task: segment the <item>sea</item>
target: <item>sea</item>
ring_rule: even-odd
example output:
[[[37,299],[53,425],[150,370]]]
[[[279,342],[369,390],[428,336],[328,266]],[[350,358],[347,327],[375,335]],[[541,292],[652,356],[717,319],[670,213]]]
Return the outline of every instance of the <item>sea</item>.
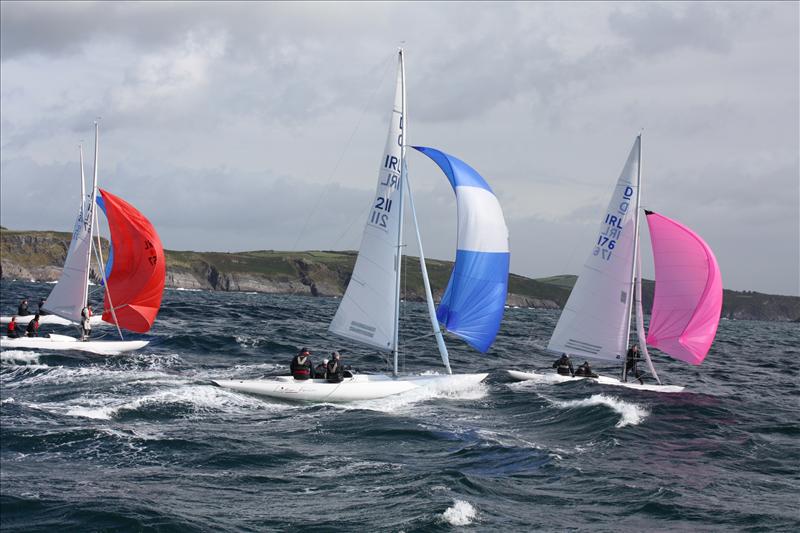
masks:
[[[489,372],[486,382],[464,390],[419,392],[356,404],[286,403],[215,388],[211,379],[256,378],[287,374],[290,359],[302,345],[310,348],[316,361],[339,348],[346,363],[359,372],[384,372],[389,367],[385,355],[332,336],[326,329],[340,301],[335,298],[166,289],[159,317],[149,334],[125,336],[151,340],[147,347],[133,354],[105,357],[68,352],[5,350],[0,355],[0,525],[1,531],[173,531],[177,532],[348,531],[360,532],[513,531],[800,531],[800,324],[723,320],[708,357],[700,367],[655,355],[655,364],[664,383],[686,386],[685,392],[672,394],[645,392],[581,381],[559,384],[509,381],[503,369],[548,371],[554,358],[543,350],[559,316],[558,311],[509,307],[496,342],[486,354],[477,353],[457,338],[448,338],[452,367],[458,373]],[[401,370],[412,373],[443,372],[423,304],[403,303]],[[12,314],[20,297],[34,304],[53,287],[45,283],[1,281],[0,313]],[[115,338],[113,327],[94,327],[94,337]],[[74,333],[69,327],[43,326],[43,332]]]

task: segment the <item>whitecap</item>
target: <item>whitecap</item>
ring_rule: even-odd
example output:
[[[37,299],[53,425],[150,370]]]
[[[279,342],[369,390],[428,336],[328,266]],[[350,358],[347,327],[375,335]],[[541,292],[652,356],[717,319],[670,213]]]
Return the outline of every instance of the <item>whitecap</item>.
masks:
[[[630,425],[637,425],[643,421],[650,413],[645,407],[603,394],[595,394],[589,398],[577,400],[560,401],[550,400],[554,405],[562,408],[585,407],[604,405],[609,407],[620,415],[621,418],[615,427],[624,427]]]
[[[202,385],[195,385],[169,389],[142,396],[136,399],[127,401],[116,398],[98,398],[77,400],[84,404],[59,405],[51,404],[38,407],[72,416],[97,419],[110,419],[124,411],[133,411],[154,406],[176,404],[188,406],[189,410],[194,413],[242,411],[242,410],[265,409],[280,410],[290,408],[286,405],[265,403],[255,398],[234,393],[217,387]]]
[[[0,353],[0,362],[13,364],[16,363],[31,364],[39,363],[39,356],[38,352],[18,350],[7,350]]]
[[[446,509],[442,515],[442,519],[446,522],[454,526],[465,526],[471,524],[477,515],[476,509],[468,502],[461,500],[454,500],[453,506]]]

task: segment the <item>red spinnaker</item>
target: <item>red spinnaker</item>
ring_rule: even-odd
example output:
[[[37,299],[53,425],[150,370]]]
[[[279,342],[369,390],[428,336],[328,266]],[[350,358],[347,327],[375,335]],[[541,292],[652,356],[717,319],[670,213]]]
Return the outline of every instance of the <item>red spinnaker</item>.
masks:
[[[674,358],[698,365],[703,361],[715,337],[720,318],[723,296],[722,280],[718,264],[711,249],[698,235],[682,224],[656,213],[647,212],[647,220],[650,231],[655,263],[655,294],[647,340],[648,344],[665,352]]]
[[[113,249],[113,266],[107,280],[108,290],[104,302],[103,321],[114,323],[109,297],[113,304],[118,324],[121,328],[140,333],[146,332],[151,328],[160,307],[165,281],[165,261],[162,243],[152,224],[134,207],[120,198],[100,188],[110,229]]]

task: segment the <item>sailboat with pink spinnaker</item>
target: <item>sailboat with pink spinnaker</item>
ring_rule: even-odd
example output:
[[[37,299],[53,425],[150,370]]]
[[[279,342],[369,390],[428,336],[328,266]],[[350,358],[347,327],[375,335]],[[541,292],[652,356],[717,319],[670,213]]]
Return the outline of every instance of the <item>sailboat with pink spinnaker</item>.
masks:
[[[602,384],[661,392],[681,392],[684,386],[662,384],[647,347],[655,348],[671,357],[693,365],[701,364],[713,343],[720,318],[723,293],[720,270],[713,252],[703,239],[683,224],[652,211],[644,211],[650,232],[655,268],[655,292],[649,328],[645,334],[642,304],[640,239],[642,158],[640,134],[636,139],[615,188],[590,252],[548,344],[547,351],[579,358],[621,362],[621,377],[602,376],[589,378],[538,372],[507,371],[511,379],[565,382],[580,379],[593,379]],[[632,327],[636,327],[636,336],[647,371],[648,383],[629,382],[625,363]],[[635,310],[636,323],[631,324]]]

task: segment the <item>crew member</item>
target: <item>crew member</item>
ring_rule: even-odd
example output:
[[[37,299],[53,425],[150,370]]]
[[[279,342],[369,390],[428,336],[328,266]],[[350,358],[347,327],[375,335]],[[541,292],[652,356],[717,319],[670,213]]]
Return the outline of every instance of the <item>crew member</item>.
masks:
[[[313,377],[312,373],[313,371],[313,365],[310,357],[311,353],[307,348],[303,347],[292,360],[290,366],[291,375],[297,380],[307,380]]]
[[[314,370],[314,377],[317,379],[325,379],[327,375],[327,367],[329,360],[327,359],[323,359],[322,363],[316,366]]]
[[[344,374],[344,370],[340,354],[337,350],[331,353],[332,358],[327,365],[327,374],[326,378],[329,383],[338,383],[342,382]]]
[[[26,333],[27,337],[38,337],[39,321],[39,314],[37,313],[34,317],[28,324],[26,328]]]
[[[599,376],[592,371],[591,367],[588,361],[586,361],[576,369],[575,374],[576,377],[590,377],[595,378]]]
[[[640,359],[639,344],[633,344],[626,353],[625,375],[626,379],[623,381],[627,381],[627,376],[633,375],[635,379],[639,380],[640,384],[644,383],[640,373],[638,369],[637,364]]]
[[[560,375],[566,375],[574,377],[575,373],[572,363],[569,357],[566,353],[563,353],[561,357],[557,361],[553,363],[552,367],[557,369],[557,373]]]
[[[19,333],[17,329],[16,316],[12,316],[11,320],[7,327],[7,337],[12,338],[19,338]]]
[[[28,307],[28,303],[27,299],[22,299],[19,304],[18,309],[17,315],[20,316],[28,316],[30,313]]]
[[[90,305],[89,305],[81,310],[81,341],[87,341],[91,334],[91,322],[92,310]]]
[[[46,301],[45,298],[40,298],[39,302],[38,303],[38,313],[41,315],[39,316],[47,314],[44,310],[44,306]]]

